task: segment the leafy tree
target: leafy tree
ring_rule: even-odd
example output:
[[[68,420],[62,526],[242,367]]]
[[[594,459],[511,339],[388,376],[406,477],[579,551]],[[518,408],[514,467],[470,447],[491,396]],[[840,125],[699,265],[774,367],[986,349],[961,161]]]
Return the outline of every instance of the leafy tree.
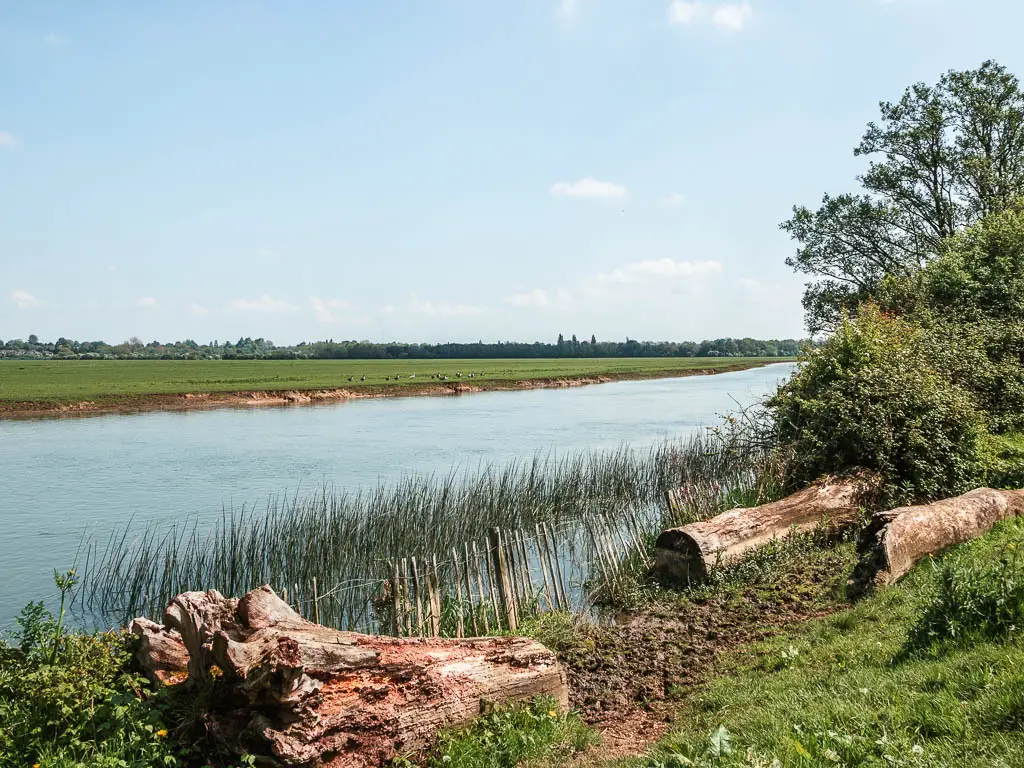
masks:
[[[920,82],[907,89],[898,103],[881,102],[879,122],[870,122],[854,155],[871,158],[867,171],[858,179],[864,191],[854,194],[826,195],[817,211],[796,205],[791,218],[780,225],[800,246],[786,263],[796,271],[812,276],[803,300],[807,324],[812,333],[833,328],[861,302],[876,295],[886,276],[908,277],[940,253],[943,241],[985,216],[1004,209],[1024,191],[1024,97],[1018,79],[999,64],[989,60],[976,70],[945,73],[934,87]]]

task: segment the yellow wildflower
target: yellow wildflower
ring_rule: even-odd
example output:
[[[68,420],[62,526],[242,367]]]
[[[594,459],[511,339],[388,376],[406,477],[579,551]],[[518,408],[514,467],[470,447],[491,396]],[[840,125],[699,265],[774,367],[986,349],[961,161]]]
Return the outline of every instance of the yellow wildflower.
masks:
[[[165,738],[168,734],[167,730],[165,729],[161,729],[156,732],[156,736],[160,738]]]
[[[548,715],[549,717],[553,718],[557,717],[557,712],[554,710],[549,710]]]

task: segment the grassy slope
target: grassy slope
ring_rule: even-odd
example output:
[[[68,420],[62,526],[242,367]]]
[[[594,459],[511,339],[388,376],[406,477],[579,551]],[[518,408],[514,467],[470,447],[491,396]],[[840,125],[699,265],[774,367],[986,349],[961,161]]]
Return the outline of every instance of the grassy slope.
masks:
[[[365,387],[371,389],[429,384],[431,373],[448,374],[454,382],[456,371],[482,373],[484,377],[462,382],[485,386],[524,380],[591,376],[640,377],[691,373],[698,370],[740,369],[770,362],[784,362],[785,358],[603,358],[589,359],[442,360],[161,361],[0,361],[0,402],[52,402],[69,403],[87,400],[169,394]],[[384,380],[399,375],[400,381]]]
[[[926,562],[899,585],[885,590],[845,612],[812,623],[725,658],[723,673],[686,701],[671,734],[654,754],[631,762],[634,766],[712,765],[817,766],[1024,766],[1024,647],[1019,634],[1006,641],[972,640],[916,655],[900,655],[909,633],[935,583],[932,565]],[[972,564],[994,562],[1024,543],[1024,519],[1002,524],[994,533],[946,554]],[[714,757],[710,735],[723,726],[731,733],[732,754]]]

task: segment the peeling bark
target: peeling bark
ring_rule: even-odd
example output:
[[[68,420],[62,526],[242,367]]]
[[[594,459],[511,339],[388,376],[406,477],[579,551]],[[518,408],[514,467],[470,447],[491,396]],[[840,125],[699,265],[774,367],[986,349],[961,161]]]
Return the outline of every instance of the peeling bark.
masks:
[[[190,657],[188,668],[192,684],[209,687],[214,705],[209,715],[210,731],[220,745],[237,754],[250,753],[271,765],[353,767],[377,766],[400,754],[420,750],[432,744],[439,729],[466,724],[488,706],[529,700],[538,695],[553,696],[564,709],[569,704],[565,673],[549,650],[531,639],[506,637],[458,640],[385,638],[335,630],[305,620],[264,586],[235,601],[214,591],[186,593],[175,598],[164,617],[168,628],[138,623],[144,634],[177,629]],[[210,676],[213,665],[224,673],[215,679]]]

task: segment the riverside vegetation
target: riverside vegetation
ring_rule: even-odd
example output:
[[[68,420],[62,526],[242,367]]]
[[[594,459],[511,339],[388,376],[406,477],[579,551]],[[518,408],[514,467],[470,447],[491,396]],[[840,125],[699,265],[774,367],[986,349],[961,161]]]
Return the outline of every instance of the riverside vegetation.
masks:
[[[590,593],[616,617],[603,623],[555,612],[532,617],[519,628],[552,648],[567,667],[576,715],[544,709],[545,703],[491,715],[459,733],[446,734],[432,754],[407,756],[414,765],[602,764],[614,758],[636,766],[1024,766],[1024,557],[1024,519],[1002,522],[990,534],[919,564],[903,581],[850,605],[843,590],[856,556],[854,543],[814,534],[790,537],[721,570],[701,588],[669,592],[647,582],[642,553],[623,554],[611,578],[598,579]],[[827,198],[817,213],[799,207],[785,226],[801,245],[793,265],[816,278],[804,300],[810,326],[829,329],[827,343],[805,355],[797,372],[761,409],[731,418],[704,444],[679,451],[666,465],[654,455],[621,463],[596,461],[596,473],[549,470],[566,494],[514,471],[507,488],[546,488],[545,492],[481,494],[499,500],[485,515],[585,514],[586,505],[616,515],[628,503],[651,499],[651,536],[667,521],[655,497],[671,481],[700,488],[680,514],[693,519],[781,494],[826,474],[866,467],[883,478],[881,505],[928,501],[983,485],[1024,486],[1024,101],[1016,77],[989,61],[974,71],[948,73],[934,86],[916,85],[869,126],[858,152],[873,159],[861,194]],[[0,765],[98,765],[203,764],[201,702],[181,702],[172,691],[149,693],[127,665],[122,635],[68,635],[36,605],[0,658]],[[254,516],[222,530],[219,552],[249,552],[245,530],[269,530]],[[296,516],[270,516],[275,533],[309,524],[299,505]],[[151,540],[142,560],[162,574],[159,558],[169,545]],[[160,587],[128,567],[119,583],[142,579],[141,593],[158,594]],[[604,732],[604,746],[591,751],[580,719]],[[501,487],[485,476],[452,489]],[[429,518],[412,536],[427,537],[440,520]],[[208,573],[231,576],[230,556]],[[518,512],[522,498],[543,501]]]

